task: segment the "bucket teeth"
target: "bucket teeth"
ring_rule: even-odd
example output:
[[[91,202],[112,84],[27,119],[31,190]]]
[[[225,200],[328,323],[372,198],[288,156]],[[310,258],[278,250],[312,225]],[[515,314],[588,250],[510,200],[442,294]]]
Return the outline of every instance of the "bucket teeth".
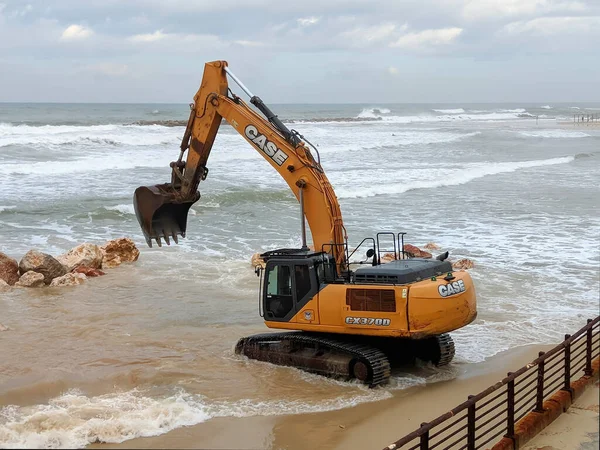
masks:
[[[168,244],[166,245],[170,245],[170,241],[169,236],[163,229],[163,233],[165,241]]]
[[[159,247],[163,247],[162,246],[161,238],[158,236],[155,238],[157,243]]]
[[[178,244],[178,239],[177,234],[175,231],[172,236],[175,243]]]
[[[147,244],[151,249],[152,247],[152,240],[149,238],[151,237],[145,236],[145,239]]]

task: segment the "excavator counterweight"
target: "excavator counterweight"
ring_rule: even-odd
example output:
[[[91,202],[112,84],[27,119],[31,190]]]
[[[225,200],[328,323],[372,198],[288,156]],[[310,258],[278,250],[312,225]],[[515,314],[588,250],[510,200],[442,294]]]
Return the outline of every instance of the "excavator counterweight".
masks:
[[[440,366],[449,364],[454,356],[454,343],[448,333],[472,322],[477,315],[475,289],[470,275],[464,271],[454,271],[445,254],[433,259],[419,259],[404,251],[404,233],[382,232],[364,239],[358,247],[367,242],[366,265],[353,270],[348,241],[337,197],[320,163],[320,157],[314,158],[305,138],[285,125],[260,98],[252,94],[231,71],[225,61],[206,62],[201,86],[195,96],[187,126],[182,139],[178,160],[171,163],[171,179],[169,183],[139,187],[133,196],[136,215],[148,244],[176,241],[178,236],[185,237],[189,209],[200,197],[198,187],[208,174],[207,162],[216,136],[223,119],[280,174],[300,203],[302,246],[297,249],[278,249],[261,254],[266,266],[257,272],[261,277],[261,296],[259,312],[267,327],[280,331],[240,338],[234,351],[249,358],[344,379],[356,379],[372,387],[386,383],[394,366],[418,359]],[[380,238],[386,237],[394,242],[394,261],[382,264]],[[227,75],[240,86],[260,114],[229,89]],[[305,221],[309,224],[314,251],[306,245]]]

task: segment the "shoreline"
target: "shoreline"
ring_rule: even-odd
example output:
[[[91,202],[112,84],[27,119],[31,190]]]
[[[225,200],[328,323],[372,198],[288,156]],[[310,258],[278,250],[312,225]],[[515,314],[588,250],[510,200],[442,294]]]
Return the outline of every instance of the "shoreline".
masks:
[[[208,448],[249,449],[266,448],[296,450],[311,448],[342,448],[346,449],[373,448],[383,448],[420,426],[422,422],[430,421],[466,400],[468,395],[476,394],[505,377],[508,371],[513,371],[534,360],[538,351],[546,351],[555,346],[531,344],[504,351],[480,363],[470,364],[454,364],[457,374],[455,378],[393,391],[391,398],[379,401],[364,403],[348,408],[324,412],[281,416],[225,417],[212,419],[196,425],[176,429],[160,436],[130,439],[119,444],[92,444],[87,448]]]

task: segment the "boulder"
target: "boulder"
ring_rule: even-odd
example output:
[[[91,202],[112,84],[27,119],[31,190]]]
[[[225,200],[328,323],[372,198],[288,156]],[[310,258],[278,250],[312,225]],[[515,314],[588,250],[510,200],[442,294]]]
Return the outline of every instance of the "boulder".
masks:
[[[265,268],[265,264],[264,260],[260,257],[260,253],[257,253],[253,254],[251,259],[251,263],[253,267],[260,266],[261,268]]]
[[[452,267],[459,270],[462,269],[471,269],[474,267],[474,263],[471,259],[464,258],[452,263]]]
[[[0,332],[7,331],[11,330],[10,329],[10,328],[0,323]]]
[[[10,290],[11,287],[7,282],[0,278],[0,292],[5,292],[9,290]]]
[[[29,271],[32,271],[40,273],[44,275],[44,282],[48,284],[55,278],[64,275],[66,271],[62,264],[50,255],[35,250],[31,250],[24,255],[19,264],[19,270],[22,275]]]
[[[85,274],[81,273],[67,273],[67,274],[56,278],[51,281],[50,285],[51,287],[60,286],[72,286],[81,284],[85,282],[87,278]]]
[[[19,279],[19,266],[16,260],[12,258],[1,252],[0,253],[0,280],[4,281],[9,285],[14,285]]]
[[[107,268],[113,268],[125,262],[133,262],[137,260],[140,253],[132,240],[128,238],[121,238],[109,241],[100,248],[103,253],[103,258],[102,267]]]
[[[395,255],[392,253],[384,253],[384,254],[380,256],[380,262],[382,263],[386,263],[395,260]]]
[[[32,271],[28,271],[22,275],[17,283],[15,283],[15,287],[29,287],[33,288],[45,286],[45,278],[44,274]]]
[[[85,275],[87,276],[85,277],[96,277],[104,275],[106,273],[99,269],[90,267],[80,266],[72,270],[72,273],[81,273]]]
[[[89,243],[84,243],[72,249],[68,252],[55,258],[64,265],[67,271],[69,272],[78,267],[87,267],[97,269],[101,269],[104,255],[100,247],[97,245]]]
[[[404,244],[404,251],[409,253],[418,258],[432,258],[432,254],[428,252],[422,250],[418,248],[418,247],[411,244]]]
[[[441,248],[440,246],[432,242],[429,242],[423,246],[424,249],[429,250],[440,250]]]

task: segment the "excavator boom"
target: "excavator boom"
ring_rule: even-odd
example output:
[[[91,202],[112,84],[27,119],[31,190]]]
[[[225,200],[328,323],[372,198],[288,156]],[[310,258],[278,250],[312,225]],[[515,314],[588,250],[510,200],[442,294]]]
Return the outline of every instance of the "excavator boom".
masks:
[[[134,204],[136,215],[149,245],[155,240],[159,246],[163,238],[169,245],[171,237],[176,241],[178,235],[185,237],[188,210],[200,197],[198,187],[208,174],[207,164],[214,141],[223,118],[266,159],[284,179],[296,197],[302,201],[303,212],[309,225],[315,247],[332,254],[342,270],[345,264],[344,251],[347,238],[337,198],[318,160],[314,158],[308,146],[297,132],[288,129],[260,98],[252,94],[229,69],[225,61],[215,61],[206,64],[201,85],[195,96],[187,126],[182,141],[178,160],[171,163],[172,174],[170,183],[151,186],[142,186],[135,191]],[[265,116],[263,117],[228,89],[227,74],[250,96],[250,102]]]

